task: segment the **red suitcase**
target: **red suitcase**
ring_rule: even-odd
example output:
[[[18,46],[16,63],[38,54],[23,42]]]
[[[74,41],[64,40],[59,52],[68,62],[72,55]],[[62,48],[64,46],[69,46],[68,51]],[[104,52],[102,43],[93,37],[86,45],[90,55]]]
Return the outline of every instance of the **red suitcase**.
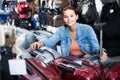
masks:
[[[28,73],[25,75],[21,75],[20,78],[21,76],[20,80],[62,80],[60,76],[60,74],[58,74],[56,70],[52,67],[48,65],[41,61],[36,60],[38,59],[32,58],[27,58],[29,59],[24,59],[26,60],[27,70]]]
[[[104,76],[104,80],[120,80],[120,62],[116,62],[116,63],[110,65],[108,69],[107,68]]]
[[[62,76],[63,80],[102,80],[103,78],[104,73],[104,69],[98,65],[92,62],[84,60],[77,59],[72,57],[60,57],[50,63],[50,66],[54,67],[58,72]]]

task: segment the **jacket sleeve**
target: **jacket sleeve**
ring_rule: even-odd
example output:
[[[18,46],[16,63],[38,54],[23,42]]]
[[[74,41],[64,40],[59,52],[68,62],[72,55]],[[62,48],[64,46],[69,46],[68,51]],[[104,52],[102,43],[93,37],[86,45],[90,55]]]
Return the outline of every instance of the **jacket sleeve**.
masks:
[[[57,33],[55,33],[49,38],[43,41],[45,45],[45,46],[50,47],[51,47],[55,46],[58,41],[60,41],[60,36],[62,32],[61,33],[61,28],[58,28],[56,32]]]
[[[92,27],[87,27],[89,28],[87,32],[88,32],[87,35],[88,33],[88,38],[90,42],[91,46],[91,49],[93,53],[99,53],[100,48],[99,44],[96,33],[94,31]]]

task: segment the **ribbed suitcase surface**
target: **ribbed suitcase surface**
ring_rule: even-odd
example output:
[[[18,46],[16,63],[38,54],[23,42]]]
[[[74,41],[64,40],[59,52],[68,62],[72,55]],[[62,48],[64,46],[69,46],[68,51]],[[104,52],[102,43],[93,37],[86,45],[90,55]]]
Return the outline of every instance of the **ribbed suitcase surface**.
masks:
[[[28,74],[24,75],[22,75],[20,80],[61,80],[61,77],[60,76],[54,68],[48,65],[41,61],[36,60],[38,59],[32,58],[28,58],[27,60],[26,58],[27,70]]]
[[[77,59],[70,57],[60,57],[58,58],[49,64],[56,69],[61,75],[63,79],[64,80],[102,80],[104,74],[104,70],[98,65],[88,61],[84,60]]]

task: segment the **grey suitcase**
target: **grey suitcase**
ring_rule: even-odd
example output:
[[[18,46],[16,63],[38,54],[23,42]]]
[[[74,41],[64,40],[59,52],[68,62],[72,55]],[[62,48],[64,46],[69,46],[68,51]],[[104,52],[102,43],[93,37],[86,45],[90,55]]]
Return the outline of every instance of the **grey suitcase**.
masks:
[[[41,47],[33,51],[31,50],[29,50],[29,53],[34,57],[39,60],[49,64],[50,62],[61,56],[60,53],[59,54],[56,50],[43,46],[45,47]]]
[[[35,37],[37,41],[40,41],[48,38],[52,36],[53,33],[47,32],[49,31],[39,30],[33,30],[35,31],[31,31],[33,32]]]

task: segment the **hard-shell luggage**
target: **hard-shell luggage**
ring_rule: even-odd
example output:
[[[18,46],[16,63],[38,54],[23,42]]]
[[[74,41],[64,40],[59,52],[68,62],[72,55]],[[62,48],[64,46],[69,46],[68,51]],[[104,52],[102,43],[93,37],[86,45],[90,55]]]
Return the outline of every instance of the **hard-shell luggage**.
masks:
[[[34,33],[34,37],[35,36],[37,41],[40,41],[48,38],[52,36],[53,34],[47,31],[43,30],[37,30],[33,31],[30,31]]]
[[[31,49],[29,52],[33,57],[34,57],[40,61],[44,61],[43,62],[48,64],[49,63],[59,57],[60,57],[60,55],[56,50],[43,46],[45,47],[41,47],[37,49],[32,51]]]
[[[0,77],[1,75],[1,80],[16,80],[15,77],[16,76],[10,75],[9,69],[8,60],[13,58],[12,54],[11,53],[7,54],[9,53],[5,54],[1,54],[1,58],[2,58],[0,62],[1,64],[1,68],[0,72],[1,70],[1,74]]]
[[[70,57],[60,57],[50,63],[50,66],[54,67],[61,75],[63,79],[64,80],[102,80],[104,72],[104,69],[98,65],[92,62],[85,60],[81,59],[81,60],[76,58]]]
[[[41,61],[39,61],[35,58],[26,58],[28,59],[24,59],[26,60],[27,70],[27,74],[26,75],[22,75],[20,76],[20,80],[61,80],[61,77],[60,76],[53,67],[50,66]]]
[[[30,30],[33,29],[32,21],[28,19],[20,19],[19,27],[22,28]]]
[[[17,35],[16,44],[17,46],[23,48],[24,49],[28,49],[30,45],[31,44],[36,41],[40,41],[48,38],[53,34],[48,32],[49,31],[35,30],[28,30],[21,28],[17,28],[17,30],[16,37]]]
[[[24,29],[20,29],[24,31],[23,33],[19,31],[17,34],[16,42],[15,45],[20,48],[27,49],[29,48],[30,44],[33,44],[31,43],[35,42],[35,37],[33,33],[29,31],[25,31]]]
[[[120,2],[120,0],[100,0],[104,2],[102,3],[105,3],[102,9],[101,14],[101,22],[105,22],[106,24],[103,28],[103,35],[104,33],[103,38],[103,43],[104,41],[103,46],[108,52],[108,56],[112,57],[115,56],[120,56],[119,52],[120,54],[120,30],[119,32],[120,26],[119,27],[120,23],[120,4],[116,3],[119,2]]]
[[[120,80],[120,62],[118,62],[110,64],[108,69],[106,69],[106,71],[104,75],[104,80]]]

